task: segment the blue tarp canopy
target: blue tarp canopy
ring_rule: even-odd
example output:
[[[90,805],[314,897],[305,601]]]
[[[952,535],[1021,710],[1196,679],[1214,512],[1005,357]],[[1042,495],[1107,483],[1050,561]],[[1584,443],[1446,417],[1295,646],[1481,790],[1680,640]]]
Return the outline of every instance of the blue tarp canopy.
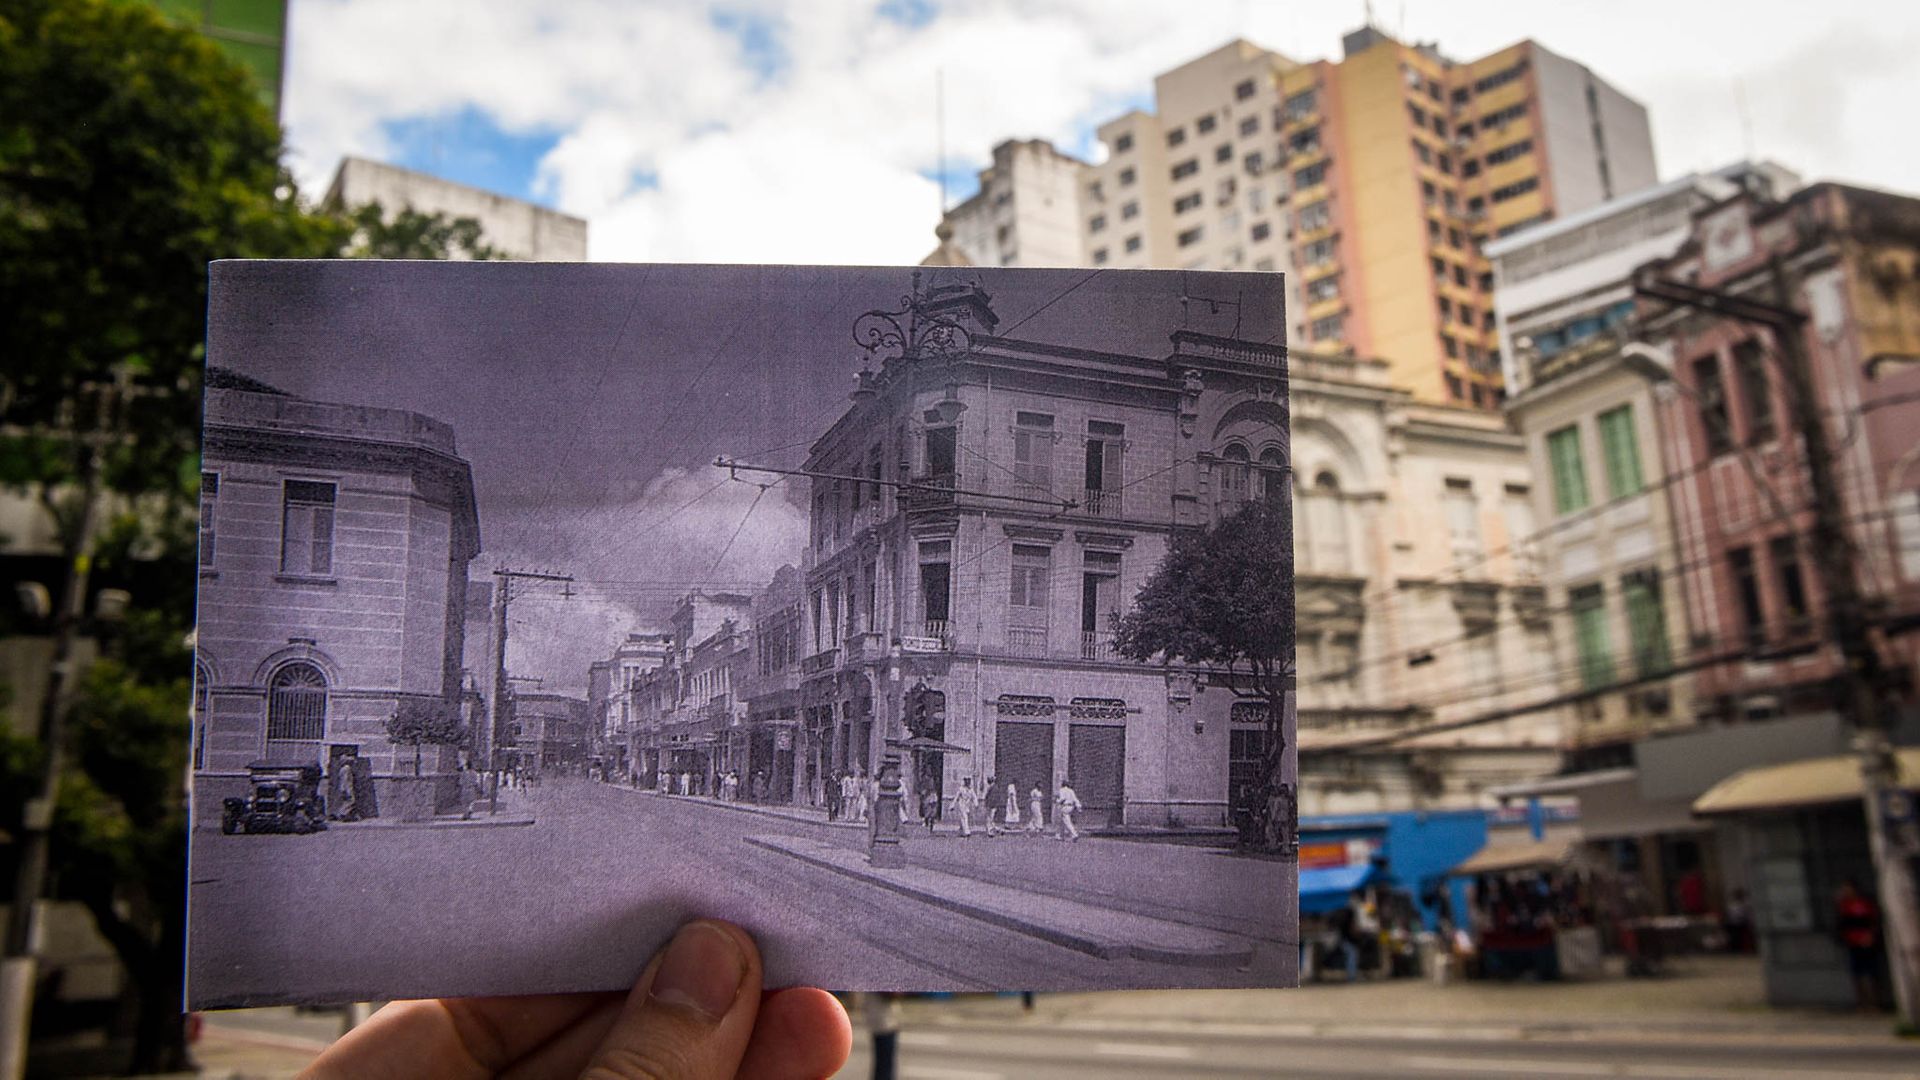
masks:
[[[1352,891],[1365,885],[1375,873],[1375,867],[1368,862],[1341,866],[1303,869],[1298,874],[1299,910],[1302,915],[1316,915],[1329,913],[1345,905]]]

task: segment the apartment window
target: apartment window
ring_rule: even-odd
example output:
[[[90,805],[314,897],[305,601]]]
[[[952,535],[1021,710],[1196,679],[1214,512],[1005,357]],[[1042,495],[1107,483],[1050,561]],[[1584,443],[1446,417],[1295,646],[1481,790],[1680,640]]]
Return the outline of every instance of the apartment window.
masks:
[[[1138,216],[1139,210],[1139,205],[1137,201],[1129,201],[1121,206],[1120,215],[1122,220],[1130,220]]]
[[[1451,359],[1457,359],[1459,355],[1459,348],[1456,339],[1447,334],[1440,335],[1444,353]]]
[[[1017,411],[1013,433],[1014,439],[1014,476],[1018,484],[1044,492],[1051,492],[1053,447],[1056,439],[1054,416],[1035,412]]]
[[[1433,152],[1421,141],[1416,139],[1412,141],[1415,157],[1423,164],[1433,164]],[[1429,185],[1427,192],[1430,197],[1432,193]]]
[[[1261,152],[1247,154],[1243,161],[1244,170],[1251,176],[1260,176],[1264,170],[1264,159]]]
[[[1429,79],[1426,85],[1428,96],[1433,100],[1437,102],[1443,100],[1443,93],[1441,85],[1438,81]]]
[[[1478,79],[1474,84],[1474,91],[1482,94],[1519,79],[1526,70],[1526,61],[1522,60],[1514,65]]]
[[[1343,317],[1339,314],[1334,314],[1315,319],[1310,324],[1310,332],[1311,340],[1320,341],[1337,340],[1343,335]]]
[[[1463,234],[1456,228],[1447,228],[1447,237],[1449,246],[1458,249],[1464,249],[1465,246]]]
[[[1123,244],[1124,252],[1131,253],[1136,253],[1142,248],[1142,238],[1138,235],[1134,235],[1126,238]]]
[[[1444,381],[1449,397],[1454,400],[1459,400],[1465,396],[1465,385],[1458,376],[1447,371],[1444,375]]]
[[[1328,162],[1322,161],[1296,170],[1293,175],[1293,186],[1296,191],[1316,186],[1325,182],[1328,168]]]
[[[1710,456],[1717,456],[1731,451],[1733,443],[1727,399],[1717,354],[1697,358],[1693,363],[1694,391]]]
[[[1177,244],[1183,248],[1199,242],[1203,235],[1203,227],[1195,227],[1179,233],[1177,237]]]
[[[1733,361],[1745,406],[1746,434],[1749,443],[1758,444],[1770,441],[1778,434],[1767,372],[1766,360],[1760,342],[1749,340],[1736,345],[1733,354]]]
[[[1089,219],[1088,226],[1089,232],[1100,232],[1106,227],[1107,221],[1105,215],[1096,215]]]
[[[1091,255],[1091,260],[1094,265],[1106,265],[1109,261],[1109,249],[1103,248],[1094,249]]]
[[[1334,261],[1337,246],[1333,237],[1327,237],[1307,243],[1301,249],[1301,262],[1307,266],[1318,266]]]
[[[1095,420],[1088,423],[1083,472],[1086,510],[1095,514],[1117,512],[1121,483],[1124,442],[1124,426],[1119,423]]]
[[[1485,115],[1481,120],[1481,127],[1499,129],[1511,122],[1525,118],[1528,112],[1528,107],[1525,101]]]
[[[1427,124],[1427,112],[1418,105],[1409,102],[1407,106],[1412,123],[1417,128],[1425,128]]]
[[[1468,103],[1470,96],[1469,90],[1465,87],[1460,87],[1453,90],[1450,98],[1452,105],[1457,107]]]
[[[1283,102],[1282,111],[1287,119],[1298,121],[1311,115],[1317,110],[1317,95],[1315,89],[1307,89],[1288,96]]]
[[[1590,502],[1577,426],[1569,426],[1548,434],[1547,443],[1553,486],[1554,505],[1556,514],[1564,515],[1585,509]]]
[[[1265,241],[1271,234],[1271,227],[1269,223],[1263,221],[1255,223],[1251,228],[1250,235],[1253,242]]]
[[[1482,547],[1478,518],[1478,507],[1470,478],[1447,477],[1443,494],[1453,556],[1457,559],[1467,559],[1479,555]]]
[[[1469,276],[1463,266],[1457,265],[1452,267],[1452,276],[1455,284],[1461,288],[1465,288],[1469,286]]]
[[[1199,170],[1199,164],[1197,159],[1189,159],[1177,164],[1171,170],[1171,178],[1177,181],[1193,175]]]
[[[1331,211],[1329,202],[1323,199],[1299,208],[1296,212],[1297,228],[1303,232],[1315,231],[1329,227],[1331,223]]]
[[[1431,126],[1434,133],[1444,138],[1448,132],[1448,126],[1445,120],[1439,115],[1435,114],[1432,118]]]
[[[1239,134],[1243,137],[1257,134],[1259,127],[1259,120],[1257,116],[1249,116],[1244,118],[1239,122],[1238,129]]]
[[[1449,175],[1453,174],[1453,166],[1451,156],[1444,152],[1438,154],[1436,158],[1436,166],[1441,173]]]
[[[1214,159],[1216,163],[1226,163],[1233,160],[1234,154],[1231,144],[1222,144],[1215,148]]]
[[[1623,405],[1599,415],[1598,419],[1610,495],[1615,499],[1639,493],[1645,486],[1638,449],[1638,444],[1631,405]]]
[[[1119,134],[1114,140],[1113,149],[1116,154],[1130,151],[1135,143],[1131,132]]]
[[[1306,296],[1309,303],[1317,303],[1336,298],[1340,295],[1339,274],[1331,274],[1309,282],[1306,287]]]
[[[284,665],[274,672],[269,684],[266,737],[270,741],[293,741],[316,742],[324,738],[328,699],[328,682],[320,668],[309,662],[299,661]]]
[[[1494,291],[1494,286],[1493,275],[1491,271],[1487,271],[1480,274],[1478,281],[1478,286],[1480,291],[1490,293]],[[1492,313],[1488,312],[1489,320],[1487,325],[1492,326]]]
[[[219,484],[219,473],[205,470],[201,475],[199,537],[199,566],[212,567],[215,561],[216,535],[215,530],[216,507]]]
[[[1485,156],[1485,160],[1488,167],[1503,163],[1527,154],[1532,150],[1533,144],[1530,139],[1524,139],[1489,152]]]
[[[1538,189],[1538,177],[1529,177],[1503,186],[1493,190],[1490,194],[1491,201],[1497,203],[1513,199]]]
[[[1320,130],[1317,126],[1295,133],[1288,141],[1288,151],[1294,154],[1307,154],[1316,152],[1320,149],[1321,139]]]
[[[1453,306],[1450,300],[1446,296],[1442,296],[1437,299],[1437,308],[1442,322],[1450,321],[1452,316]]]
[[[922,617],[927,626],[928,636],[944,636],[950,617],[950,600],[952,541],[922,541],[919,546],[920,593]]]
[[[1196,122],[1196,131],[1201,134],[1209,133],[1216,129],[1217,123],[1216,117],[1212,115],[1207,115],[1199,118]]]
[[[336,485],[331,483],[287,480],[283,490],[283,527],[280,568],[282,573],[326,576],[332,573]]]
[[[1578,662],[1583,688],[1596,689],[1611,683],[1613,676],[1602,587],[1597,583],[1569,590],[1569,607],[1574,626]]]
[[[1179,146],[1183,144],[1186,138],[1186,133],[1184,128],[1175,128],[1167,132],[1166,138],[1166,142],[1169,147]]]
[[[1430,219],[1426,222],[1429,243],[1435,245],[1439,245],[1443,232],[1441,225],[1435,220]]]
[[[1009,602],[1020,625],[1038,625],[1044,627],[1050,591],[1050,573],[1051,549],[1045,546],[1017,544],[1012,546],[1012,569]]]
[[[1196,192],[1178,198],[1174,204],[1174,212],[1183,213],[1199,208],[1203,201],[1202,195]]]
[[[1478,196],[1472,196],[1467,203],[1467,212],[1470,217],[1474,217],[1484,213],[1485,205],[1485,200]]]
[[[1430,256],[1430,270],[1436,282],[1444,283],[1446,279],[1447,265],[1445,261],[1437,256]]]
[[[1256,91],[1256,83],[1250,79],[1239,83],[1234,87],[1235,100],[1244,100],[1253,96]]]
[[[1421,191],[1424,205],[1433,206],[1437,200],[1438,194],[1437,188],[1429,181],[1422,180],[1421,185]]]
[[[1658,576],[1651,570],[1627,575],[1622,580],[1622,589],[1627,618],[1629,639],[1636,674],[1642,677],[1658,675],[1671,667],[1670,649]]]
[[[1464,178],[1472,178],[1478,176],[1480,172],[1480,164],[1478,159],[1469,157],[1463,160],[1459,174]]]
[[[1118,552],[1085,551],[1083,562],[1081,627],[1083,644],[1083,657],[1090,659],[1111,658],[1111,637],[1113,624],[1120,618],[1120,588],[1121,556]]]
[[[951,481],[957,470],[957,429],[951,426],[926,428],[925,443],[927,474],[930,479]]]
[[[1789,535],[1776,538],[1769,543],[1769,555],[1774,567],[1783,612],[1790,629],[1802,629],[1810,614],[1810,609],[1795,538]]]
[[[1130,166],[1119,171],[1117,179],[1120,185],[1125,186],[1132,185],[1136,180],[1136,170]]]
[[[1765,640],[1765,617],[1751,548],[1741,547],[1728,550],[1727,555],[1729,568],[1740,605],[1747,643],[1751,646],[1757,646]]]

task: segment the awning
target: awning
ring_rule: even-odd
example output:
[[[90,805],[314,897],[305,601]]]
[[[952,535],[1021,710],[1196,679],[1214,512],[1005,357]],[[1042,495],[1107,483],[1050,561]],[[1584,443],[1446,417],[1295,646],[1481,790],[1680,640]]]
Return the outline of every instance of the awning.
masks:
[[[1858,756],[1836,755],[1748,769],[1719,782],[1691,804],[1694,815],[1713,815],[1776,810],[1860,800],[1864,792]],[[1910,790],[1920,789],[1920,748],[1907,748],[1896,751],[1901,785]]]
[[[1560,865],[1567,860],[1577,841],[1572,837],[1549,838],[1540,840],[1490,844],[1468,859],[1454,867],[1449,874],[1456,876],[1463,876],[1531,869],[1544,869]]]
[[[1489,788],[1485,793],[1497,799],[1524,798],[1540,796],[1576,794],[1591,788],[1637,779],[1636,769],[1627,767],[1548,777]]]
[[[920,751],[935,751],[964,753],[969,752],[968,748],[925,737],[915,737],[907,739],[887,739],[886,744],[890,747]]]
[[[1299,912],[1304,915],[1326,914],[1344,906],[1353,890],[1365,886],[1376,870],[1370,862],[1340,866],[1303,869],[1298,872]]]

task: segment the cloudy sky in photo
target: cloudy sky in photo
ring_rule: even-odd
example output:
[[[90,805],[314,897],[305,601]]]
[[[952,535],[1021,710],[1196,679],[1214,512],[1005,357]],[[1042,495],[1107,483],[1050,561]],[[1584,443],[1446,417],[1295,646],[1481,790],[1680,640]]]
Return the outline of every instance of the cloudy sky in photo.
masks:
[[[1152,107],[1152,75],[1239,36],[1297,59],[1338,58],[1340,34],[1363,21],[1363,1],[917,0],[698,3],[686,0],[299,0],[292,7],[284,120],[304,190],[320,192],[342,154],[375,156],[588,217],[595,260],[889,263],[918,260],[932,245],[943,168],[952,200],[967,194],[996,141],[1041,136],[1079,155],[1097,156],[1093,126],[1131,107]],[[1843,0],[1812,6],[1767,0],[1557,0],[1375,0],[1376,22],[1407,40],[1435,40],[1448,55],[1468,60],[1527,36],[1582,62],[1650,108],[1662,176],[1718,166],[1752,152],[1779,160],[1806,175],[1912,191],[1920,174],[1920,142],[1904,137],[1906,105],[1920,97],[1920,5]],[[944,73],[945,155],[941,151],[935,73]]]

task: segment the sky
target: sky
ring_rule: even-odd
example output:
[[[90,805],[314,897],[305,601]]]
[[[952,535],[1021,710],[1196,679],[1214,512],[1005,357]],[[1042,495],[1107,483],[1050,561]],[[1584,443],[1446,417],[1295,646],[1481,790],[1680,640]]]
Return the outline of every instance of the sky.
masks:
[[[932,246],[945,174],[949,204],[968,193],[997,141],[1040,136],[1082,156],[1098,156],[1093,127],[1132,107],[1152,108],[1152,76],[1239,36],[1299,60],[1339,57],[1340,35],[1364,21],[1365,0],[904,0],[698,3],[687,0],[293,0],[284,118],[301,188],[318,195],[343,154],[359,154],[414,167],[587,217],[594,260],[878,264],[918,261]],[[1905,105],[1920,98],[1920,4],[1839,0],[1812,6],[1768,0],[1376,0],[1375,22],[1405,40],[1436,41],[1449,56],[1468,60],[1527,36],[1583,63],[1649,108],[1662,178],[1755,155],[1775,159],[1807,176],[1908,191],[1920,188],[1920,141],[1905,137]]]
[[[899,269],[324,261],[216,263],[209,314],[208,362],[317,401],[406,409],[448,422],[473,473],[483,549],[469,576],[484,581],[500,567],[572,575],[576,585],[528,584],[510,609],[509,670],[546,679],[546,691],[582,692],[589,660],[606,658],[628,632],[661,629],[674,603],[696,583],[713,590],[757,590],[784,564],[799,564],[809,534],[804,484],[755,473],[736,480],[711,464],[716,456],[792,468],[844,412],[866,357],[853,338],[855,319],[873,308],[895,308],[911,286],[910,272]],[[1278,339],[1280,302],[1252,293],[1271,286],[1268,275],[1109,270],[996,270],[987,285],[1001,335],[1162,358],[1175,328],[1231,333],[1231,312],[1182,311],[1181,294],[1225,298],[1245,289],[1243,337]],[[969,270],[940,272],[929,281],[973,279]]]

